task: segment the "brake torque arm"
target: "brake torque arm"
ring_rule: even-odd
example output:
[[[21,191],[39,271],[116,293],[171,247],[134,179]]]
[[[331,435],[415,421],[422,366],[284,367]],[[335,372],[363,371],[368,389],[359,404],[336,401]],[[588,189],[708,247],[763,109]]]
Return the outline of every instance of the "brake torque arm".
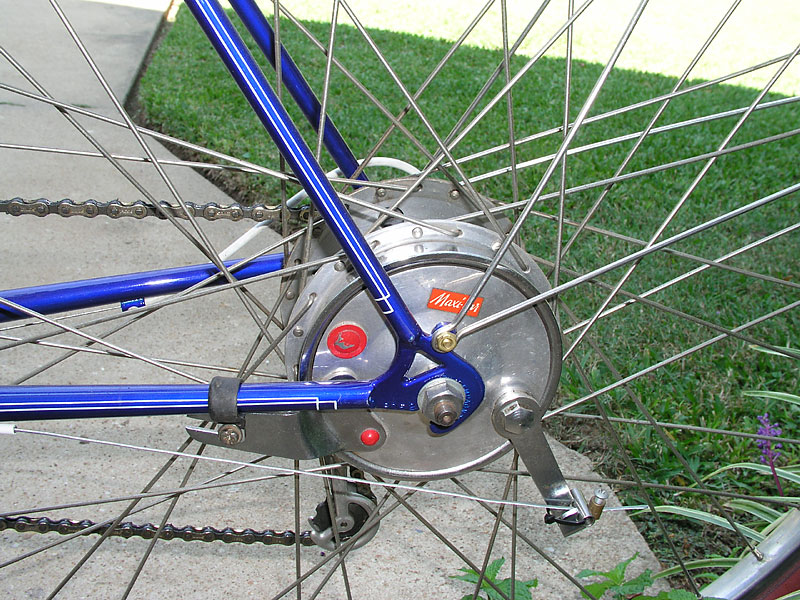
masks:
[[[526,466],[548,507],[545,523],[558,523],[563,536],[569,536],[593,523],[593,518],[583,496],[579,490],[568,486],[543,431],[542,420],[544,410],[534,398],[525,392],[511,388],[502,392],[494,404],[492,415],[493,426],[498,433],[510,441]]]

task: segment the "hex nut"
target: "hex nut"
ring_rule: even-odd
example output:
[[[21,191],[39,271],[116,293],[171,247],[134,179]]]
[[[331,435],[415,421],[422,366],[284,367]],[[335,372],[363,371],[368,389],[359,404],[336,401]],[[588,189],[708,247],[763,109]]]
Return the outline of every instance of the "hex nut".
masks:
[[[457,337],[454,332],[446,330],[440,330],[433,336],[432,345],[435,350],[442,353],[448,353],[453,351],[457,345]]]
[[[463,387],[457,381],[447,378],[439,378],[430,381],[423,386],[418,395],[418,406],[428,420],[442,426],[449,426],[457,419],[463,407],[466,395]]]

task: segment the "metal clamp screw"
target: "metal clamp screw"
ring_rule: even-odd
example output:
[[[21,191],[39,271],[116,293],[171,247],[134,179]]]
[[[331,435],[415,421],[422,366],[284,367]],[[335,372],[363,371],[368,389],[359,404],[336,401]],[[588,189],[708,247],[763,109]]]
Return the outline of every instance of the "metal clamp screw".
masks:
[[[234,446],[239,444],[244,441],[244,432],[237,424],[226,424],[219,427],[218,434],[219,438],[222,443],[227,446]]]

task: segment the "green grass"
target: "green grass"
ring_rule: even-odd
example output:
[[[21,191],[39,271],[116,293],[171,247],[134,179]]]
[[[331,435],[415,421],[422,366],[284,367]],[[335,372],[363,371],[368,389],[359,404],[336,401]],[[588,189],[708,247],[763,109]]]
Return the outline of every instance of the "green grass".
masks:
[[[140,84],[141,115],[148,124],[174,135],[275,168],[279,159],[269,140],[187,12],[182,10],[151,62]],[[800,437],[793,407],[742,395],[747,388],[797,392],[799,369],[792,362],[751,351],[742,341],[725,341],[630,384],[658,420],[756,432],[756,416],[768,410],[788,437]],[[800,180],[800,145],[795,137],[720,159],[667,230],[665,237]],[[626,376],[715,335],[709,329],[639,304],[597,324],[592,337]],[[731,328],[797,298],[796,290],[778,287],[736,274],[712,269],[653,297],[658,302]],[[700,169],[696,165],[618,184],[592,224],[647,240]],[[463,47],[421,99],[421,106],[439,132],[447,132],[503,55],[488,43]],[[546,56],[513,92],[517,132],[532,132],[558,125],[562,118],[564,59]],[[683,251],[712,259],[800,219],[800,202],[797,194],[676,246]],[[386,129],[385,118],[334,69],[328,109],[357,156],[363,155]],[[450,45],[445,40],[381,29],[369,30],[375,41],[392,58],[392,65],[411,90],[416,89]],[[652,137],[638,153],[628,172],[715,149],[736,121],[727,119]],[[353,27],[338,26],[336,56],[396,114],[404,105],[403,98]],[[753,441],[715,436],[672,429],[671,438],[701,475],[726,463],[752,460],[758,453]],[[633,426],[620,427],[632,457],[647,479],[661,483],[688,484],[683,468],[649,429]],[[591,114],[595,114],[670,91],[675,77],[623,68],[613,73]],[[674,101],[658,123],[669,123],[750,104],[756,92],[746,86],[717,86]],[[732,264],[793,282],[800,281],[800,244],[795,234],[732,260]],[[571,445],[601,460],[607,472],[624,475],[624,468],[595,423],[561,421],[553,427]],[[583,273],[639,248],[632,244],[587,232],[566,258],[565,267]],[[582,154],[569,159],[568,185],[577,185],[610,176],[624,157],[631,142]],[[696,265],[667,253],[646,258],[625,288],[637,294]],[[213,175],[218,184],[242,200],[274,203],[279,196],[279,185],[270,179],[240,174]],[[787,123],[800,123],[800,108],[758,111],[732,141],[736,144],[787,130]],[[632,112],[586,126],[573,147],[641,129],[652,115],[652,109]],[[316,90],[321,88],[325,61],[288,23],[281,24],[285,44]],[[458,146],[459,157],[503,141],[506,119],[503,103]],[[748,334],[777,345],[796,344],[799,314],[795,311],[748,330]],[[541,218],[526,224],[527,249],[535,255],[551,258],[556,232],[552,221]],[[587,343],[574,356],[598,389],[617,379]],[[562,298],[582,318],[589,318],[606,293],[598,287],[581,287]],[[589,91],[603,65],[578,59],[574,64],[573,109]],[[380,154],[424,165],[424,157],[406,138],[394,133]],[[566,403],[587,393],[576,366],[566,363],[559,398]],[[502,202],[511,198],[511,177],[503,176],[478,184],[478,191]],[[566,217],[579,220],[600,192],[595,190],[569,195]],[[642,418],[621,388],[603,396],[612,413]],[[552,136],[520,147],[519,161],[555,151],[560,138]],[[508,165],[507,152],[465,164],[470,176]],[[530,193],[543,174],[544,165],[520,171],[520,188]],[[434,146],[419,119],[410,116],[403,121],[428,148]],[[744,477],[734,485],[770,494],[768,481]],[[311,21],[306,25],[318,39],[327,40],[329,25]],[[296,109],[288,109],[313,145],[314,137]],[[784,449],[787,458],[797,462],[798,454],[794,447]],[[554,215],[558,207],[549,201],[540,210]],[[512,73],[523,66],[525,57],[512,60]],[[733,486],[730,478],[710,485]],[[604,278],[612,286],[619,274]],[[562,312],[564,326],[572,323]]]

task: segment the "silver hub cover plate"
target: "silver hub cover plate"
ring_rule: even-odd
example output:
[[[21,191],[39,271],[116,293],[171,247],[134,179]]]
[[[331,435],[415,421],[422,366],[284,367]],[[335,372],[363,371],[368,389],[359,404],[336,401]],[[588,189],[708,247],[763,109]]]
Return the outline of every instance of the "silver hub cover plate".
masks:
[[[432,435],[422,412],[373,411],[385,427],[386,436],[378,448],[342,453],[345,460],[374,474],[403,479],[427,479],[448,477],[477,468],[508,450],[510,444],[495,432],[490,420],[493,399],[502,388],[523,386],[534,398],[549,400],[554,394],[560,372],[561,343],[557,325],[549,309],[544,303],[461,340],[456,351],[476,368],[486,383],[486,397],[474,415],[446,435]],[[295,304],[295,312],[314,300],[287,340],[286,355],[289,377],[320,381],[345,378],[367,380],[379,377],[390,365],[396,350],[395,338],[379,310],[351,271],[340,263],[325,265],[310,280]],[[393,225],[368,236],[368,240],[423,331],[431,332],[436,325],[452,320],[470,294],[501,241],[501,236],[478,225],[449,221],[435,221],[431,224],[460,232],[456,237],[413,224]],[[491,315],[549,288],[544,274],[523,251],[525,265],[510,256],[503,261],[467,314],[465,324]],[[408,375],[414,376],[433,367],[432,361],[419,355]]]

